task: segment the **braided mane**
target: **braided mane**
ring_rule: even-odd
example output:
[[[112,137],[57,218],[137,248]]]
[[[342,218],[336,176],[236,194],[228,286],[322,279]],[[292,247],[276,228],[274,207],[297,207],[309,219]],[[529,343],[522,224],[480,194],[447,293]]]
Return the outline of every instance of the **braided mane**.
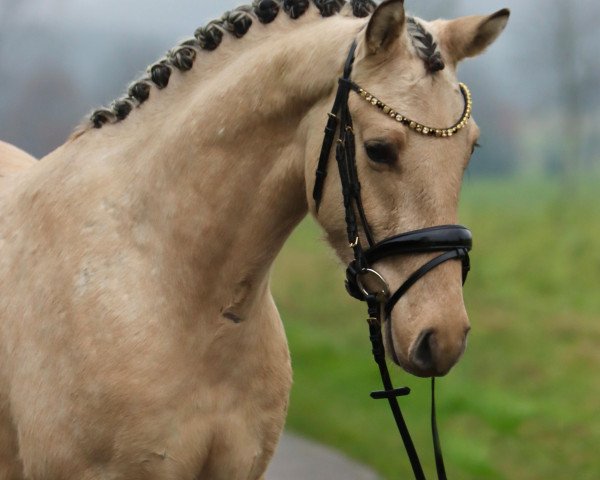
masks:
[[[225,34],[230,34],[237,38],[241,38],[249,31],[255,19],[264,24],[271,23],[282,10],[293,19],[301,17],[308,9],[312,1],[324,18],[339,13],[344,6],[348,5],[355,17],[363,18],[372,14],[377,5],[374,0],[300,0],[254,0],[252,5],[241,6],[226,12],[218,19],[212,21],[195,31],[193,38],[184,41],[169,51],[162,59],[148,67],[146,75],[131,84],[126,95],[112,103],[110,107],[96,110],[90,116],[91,127],[99,129],[104,125],[122,121],[136,108],[148,100],[153,87],[161,90],[168,86],[174,68],[182,72],[191,70],[200,50],[211,51],[216,50],[221,43]],[[409,28],[417,52],[425,61],[428,66],[432,64],[430,60],[436,54],[442,59],[431,36],[421,25],[410,19]]]

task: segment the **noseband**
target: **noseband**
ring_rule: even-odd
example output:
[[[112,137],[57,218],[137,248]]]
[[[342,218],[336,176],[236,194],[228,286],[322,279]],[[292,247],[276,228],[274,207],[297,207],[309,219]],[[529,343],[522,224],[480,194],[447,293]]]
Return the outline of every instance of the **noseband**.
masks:
[[[346,271],[346,288],[351,296],[367,303],[369,315],[368,321],[374,358],[379,368],[384,390],[372,393],[371,398],[388,400],[411,464],[416,480],[426,480],[422,467],[396,398],[410,394],[409,388],[393,388],[386,362],[382,331],[382,325],[386,322],[391,336],[391,314],[395,305],[409,289],[430,271],[450,260],[460,260],[462,264],[462,280],[464,284],[470,268],[468,252],[472,249],[472,234],[466,227],[455,225],[443,225],[400,234],[376,243],[362,204],[361,191],[356,162],[356,147],[352,119],[348,104],[350,92],[354,91],[395,120],[421,134],[436,137],[450,137],[466,126],[471,114],[471,99],[468,87],[460,85],[465,101],[465,108],[461,118],[453,127],[440,129],[425,126],[409,119],[395,111],[350,80],[357,46],[355,41],[350,50],[338,88],[333,107],[328,120],[316,174],[313,196],[318,212],[323,192],[331,150],[337,132],[336,157],[341,183],[348,240],[354,256]],[[418,269],[391,295],[387,281],[373,267],[374,263],[389,257],[430,253],[440,253]],[[445,480],[446,476],[437,429],[435,409],[435,384],[432,378],[432,409],[431,420],[437,473],[439,479]],[[362,246],[359,225],[368,244],[367,249]],[[397,360],[390,337],[389,342],[392,356]]]

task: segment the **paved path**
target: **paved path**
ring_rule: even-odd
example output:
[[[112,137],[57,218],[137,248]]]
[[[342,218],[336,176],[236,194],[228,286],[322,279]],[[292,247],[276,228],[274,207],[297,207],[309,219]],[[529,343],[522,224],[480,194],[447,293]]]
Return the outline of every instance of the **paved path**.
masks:
[[[284,434],[274,458],[267,472],[266,480],[379,480],[378,476],[368,469],[347,458],[338,452],[290,434]]]

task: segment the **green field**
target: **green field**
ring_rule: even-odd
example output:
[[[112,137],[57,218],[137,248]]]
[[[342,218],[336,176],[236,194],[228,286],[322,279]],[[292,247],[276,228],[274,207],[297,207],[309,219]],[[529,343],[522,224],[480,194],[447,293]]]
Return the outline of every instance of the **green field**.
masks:
[[[473,268],[464,293],[473,328],[466,355],[458,366],[438,384],[440,429],[450,479],[559,479],[596,480],[600,478],[600,274],[600,213],[594,181],[569,186],[548,181],[466,180],[461,203],[461,222],[469,226],[474,234]],[[386,403],[370,400],[368,392],[379,387],[378,376],[370,355],[364,305],[349,298],[343,288],[343,269],[320,237],[319,229],[310,221],[305,221],[290,239],[276,265],[272,286],[290,341],[295,377],[287,428],[337,448],[370,465],[388,479],[413,478]],[[402,400],[408,422],[430,477],[434,478],[428,418],[429,382],[397,372],[398,384],[410,385],[414,394]]]

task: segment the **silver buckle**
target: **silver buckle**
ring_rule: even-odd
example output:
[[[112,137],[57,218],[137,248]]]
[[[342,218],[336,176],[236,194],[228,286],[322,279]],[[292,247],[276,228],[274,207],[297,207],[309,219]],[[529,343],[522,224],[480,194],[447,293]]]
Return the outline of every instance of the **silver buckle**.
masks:
[[[376,271],[372,269],[365,269],[357,274],[356,278],[357,284],[364,296],[374,295],[378,301],[383,302],[389,297],[389,286],[383,277]]]

